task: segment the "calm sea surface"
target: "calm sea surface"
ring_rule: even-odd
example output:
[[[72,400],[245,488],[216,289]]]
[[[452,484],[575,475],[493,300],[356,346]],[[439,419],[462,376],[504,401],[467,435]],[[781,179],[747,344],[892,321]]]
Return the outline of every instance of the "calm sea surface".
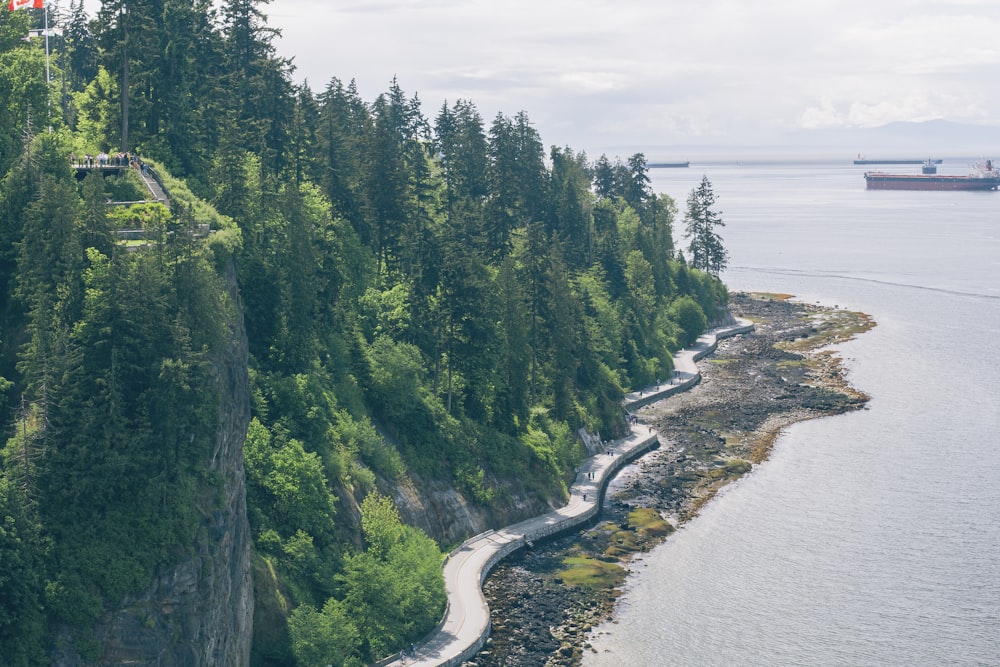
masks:
[[[877,318],[877,328],[840,348],[854,385],[873,396],[868,410],[794,425],[777,441],[771,459],[722,493],[694,520],[634,566],[614,623],[599,628],[584,667],[645,665],[1000,665],[1000,193],[865,191],[863,169],[842,162],[692,164],[690,169],[651,170],[655,190],[674,196],[683,213],[685,198],[705,173],[713,183],[732,265],[723,277],[731,289],[793,293],[803,300],[865,311]],[[940,173],[967,173],[968,160],[946,160]]]

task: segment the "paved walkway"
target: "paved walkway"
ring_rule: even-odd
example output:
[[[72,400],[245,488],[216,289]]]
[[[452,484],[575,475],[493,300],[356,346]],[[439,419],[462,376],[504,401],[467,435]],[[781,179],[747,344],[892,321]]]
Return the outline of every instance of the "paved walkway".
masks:
[[[584,461],[570,490],[570,499],[567,505],[557,510],[496,531],[490,530],[469,539],[449,554],[443,566],[448,603],[444,617],[436,630],[404,658],[397,654],[376,664],[383,666],[455,667],[476,654],[485,643],[490,631],[490,614],[481,587],[490,572],[506,556],[533,542],[570,529],[588,521],[599,513],[601,496],[607,483],[622,466],[658,445],[656,433],[644,424],[633,424],[630,436],[610,442],[607,450]],[[736,324],[715,329],[699,337],[697,343],[674,355],[675,375],[669,381],[626,395],[625,409],[639,407],[694,386],[701,379],[695,362],[714,351],[719,339],[753,331],[753,324],[739,319]]]
[[[125,165],[111,164],[100,165],[96,164],[92,165],[75,164],[71,165],[80,179],[92,170],[103,174],[112,173],[117,174],[133,168],[143,181],[152,198],[152,200],[170,206],[169,197],[149,169],[143,170],[136,167],[130,167]],[[140,201],[131,202],[111,202],[115,204],[126,205],[144,203]]]

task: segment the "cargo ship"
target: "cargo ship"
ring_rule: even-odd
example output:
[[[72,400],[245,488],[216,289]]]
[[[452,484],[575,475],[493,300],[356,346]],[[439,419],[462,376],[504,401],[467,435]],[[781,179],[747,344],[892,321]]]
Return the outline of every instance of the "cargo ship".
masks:
[[[914,174],[892,174],[881,172],[865,172],[865,177],[867,189],[916,190],[997,190],[1000,185],[1000,171],[994,167],[990,159],[976,166],[973,173],[968,175]]]
[[[681,162],[663,162],[651,163],[646,166],[649,168],[687,168],[691,165],[689,161],[685,161]]]
[[[853,161],[853,165],[914,165],[923,164],[926,160],[912,159],[870,159],[860,158]],[[934,164],[941,164],[943,159],[928,160]]]

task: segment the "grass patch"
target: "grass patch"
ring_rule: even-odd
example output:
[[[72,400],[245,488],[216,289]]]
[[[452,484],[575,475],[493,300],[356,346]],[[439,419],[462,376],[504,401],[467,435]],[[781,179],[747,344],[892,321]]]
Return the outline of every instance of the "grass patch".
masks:
[[[752,298],[760,300],[781,301],[792,299],[794,295],[783,293],[750,292]]]
[[[563,563],[566,567],[558,575],[560,580],[567,585],[595,589],[609,589],[614,588],[622,584],[627,573],[619,564],[605,562],[591,558],[577,556],[564,559]]]
[[[641,550],[639,537],[636,533],[629,530],[620,530],[613,533],[608,546],[605,551],[605,556],[613,558],[622,558]]]
[[[775,347],[792,352],[804,352],[847,341],[869,330],[875,326],[875,320],[867,314],[843,309],[824,309],[811,312],[809,316],[813,323],[809,335],[789,342],[780,343]]]
[[[653,508],[639,508],[629,512],[628,519],[629,526],[636,530],[639,535],[646,537],[655,537],[667,535],[675,530],[670,523],[663,519],[657,510]]]

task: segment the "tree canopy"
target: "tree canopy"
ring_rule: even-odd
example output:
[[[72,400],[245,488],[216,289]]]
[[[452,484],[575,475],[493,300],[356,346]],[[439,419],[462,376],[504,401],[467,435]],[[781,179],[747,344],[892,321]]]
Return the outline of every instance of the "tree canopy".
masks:
[[[361,99],[354,83],[333,78],[319,93],[291,81],[292,63],[277,56],[263,0],[106,0],[93,21],[73,2],[53,51],[53,86],[45,86],[43,44],[22,39],[38,16],[32,11],[0,12],[0,385],[9,433],[0,466],[0,654],[18,664],[45,664],[59,628],[85,629],[185,553],[219,484],[208,471],[220,403],[219,360],[239,322],[246,328],[252,413],[244,448],[247,499],[257,585],[254,664],[364,664],[416,640],[438,621],[444,605],[440,569],[443,545],[402,521],[405,495],[446,483],[471,503],[488,504],[517,486],[555,503],[565,498],[567,480],[583,454],[578,428],[614,437],[626,432],[622,395],[670,374],[673,352],[697,336],[725,307],[727,292],[716,276],[727,263],[707,178],[687,202],[691,263],[683,262],[673,242],[677,203],[653,192],[644,155],[594,161],[569,147],[546,147],[524,110],[485,121],[471,100],[443,103],[432,120],[395,79],[372,102]],[[72,168],[68,157],[122,152],[152,164],[171,201],[108,206],[148,198],[137,173],[103,177]],[[91,660],[101,650],[83,640],[74,649]],[[226,282],[236,276],[239,298],[232,298]]]
[[[713,209],[716,200],[712,186],[707,176],[703,176],[702,180],[698,186],[692,190],[687,200],[687,207],[684,220],[685,226],[685,235],[689,240],[690,261],[692,266],[717,277],[728,265],[728,253],[716,228],[725,226],[720,214]]]

